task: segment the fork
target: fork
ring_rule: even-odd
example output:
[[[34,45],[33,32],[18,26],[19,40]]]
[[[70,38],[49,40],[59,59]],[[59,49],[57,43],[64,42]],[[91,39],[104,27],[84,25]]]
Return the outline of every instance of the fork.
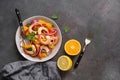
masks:
[[[90,38],[86,38],[85,40],[85,44],[81,52],[78,57],[76,62],[75,63],[74,68],[77,68],[81,59],[84,54],[85,50],[89,43],[90,44],[91,43],[91,39]]]
[[[15,10],[19,24],[20,28],[20,32],[22,39],[21,37],[22,41],[20,45],[21,47],[23,44],[27,44],[25,45],[30,44],[30,41],[26,39],[25,30],[24,32],[23,26],[22,19],[21,21],[20,11],[16,8]],[[21,33],[22,33],[22,34],[21,35]]]

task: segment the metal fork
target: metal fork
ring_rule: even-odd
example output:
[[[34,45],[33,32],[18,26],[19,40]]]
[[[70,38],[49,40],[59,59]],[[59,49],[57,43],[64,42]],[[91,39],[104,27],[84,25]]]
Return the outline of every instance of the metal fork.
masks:
[[[23,24],[21,19],[20,12],[18,9],[15,9],[15,10],[19,24],[20,28],[20,32],[22,41],[20,45],[21,46],[24,44],[30,44],[30,41],[26,39],[26,37],[25,32],[23,28]],[[21,33],[22,33],[22,34],[21,35]]]
[[[91,39],[90,38],[86,38],[85,40],[85,44],[81,52],[78,57],[76,62],[75,63],[74,68],[78,68],[76,67],[78,66],[81,59],[84,54],[85,50],[89,43],[90,44],[91,43]]]

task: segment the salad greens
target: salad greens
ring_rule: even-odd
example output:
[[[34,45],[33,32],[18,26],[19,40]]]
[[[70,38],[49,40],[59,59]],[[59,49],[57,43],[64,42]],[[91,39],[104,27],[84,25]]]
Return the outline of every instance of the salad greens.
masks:
[[[36,40],[35,33],[33,32],[29,34],[25,37],[29,40]]]

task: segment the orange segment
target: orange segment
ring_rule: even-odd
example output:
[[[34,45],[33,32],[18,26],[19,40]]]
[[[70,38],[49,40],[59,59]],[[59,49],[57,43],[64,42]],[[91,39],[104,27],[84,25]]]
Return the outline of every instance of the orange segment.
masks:
[[[72,39],[66,42],[64,48],[67,54],[70,55],[75,56],[73,55],[78,55],[81,50],[81,46],[80,42],[74,39]]]
[[[46,27],[50,29],[51,27],[52,29],[52,24],[48,23],[46,25],[48,26]]]
[[[39,20],[39,23],[44,24],[45,24],[47,23],[43,20]]]
[[[47,57],[47,53],[39,53],[38,57],[40,58],[44,58]]]
[[[30,44],[26,45],[22,45],[23,48],[27,49],[32,47],[32,45]]]

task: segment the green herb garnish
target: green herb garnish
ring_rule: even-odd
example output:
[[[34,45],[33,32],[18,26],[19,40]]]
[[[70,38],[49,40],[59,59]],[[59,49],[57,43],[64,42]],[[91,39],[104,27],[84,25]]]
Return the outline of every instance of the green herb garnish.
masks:
[[[65,26],[64,29],[65,32],[67,32],[71,29],[67,26]]]
[[[51,17],[53,20],[57,20],[59,18],[58,15],[54,15],[56,14],[52,15]]]
[[[29,40],[36,40],[35,33],[33,32],[29,34],[25,37]]]
[[[31,24],[29,23],[25,26],[29,27]]]
[[[32,51],[32,48],[27,48],[28,51]]]
[[[32,52],[35,53],[34,49]]]
[[[36,39],[35,35],[33,38],[32,36],[32,40],[36,40]]]

